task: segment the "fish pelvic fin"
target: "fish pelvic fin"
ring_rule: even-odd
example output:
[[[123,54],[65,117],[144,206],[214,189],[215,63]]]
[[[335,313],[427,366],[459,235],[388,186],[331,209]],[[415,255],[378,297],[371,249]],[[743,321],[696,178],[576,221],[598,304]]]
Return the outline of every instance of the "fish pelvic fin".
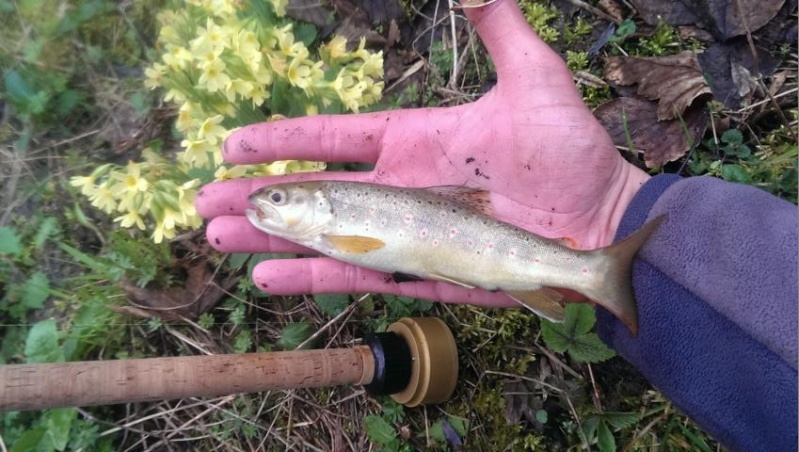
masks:
[[[370,237],[351,235],[334,235],[324,234],[324,239],[329,246],[334,249],[341,252],[353,254],[363,254],[378,250],[385,247],[385,243],[381,240]]]
[[[537,315],[553,322],[560,323],[564,321],[565,315],[563,304],[561,302],[563,295],[559,292],[551,288],[546,287],[542,287],[534,291],[509,291],[505,292],[508,296],[522,305]]]
[[[637,309],[632,284],[632,265],[633,259],[640,249],[666,218],[665,214],[661,215],[645,224],[637,231],[616,244],[593,251],[601,257],[605,271],[600,284],[596,287],[580,290],[583,294],[610,312],[625,324],[630,330],[633,336],[637,336],[638,326]]]

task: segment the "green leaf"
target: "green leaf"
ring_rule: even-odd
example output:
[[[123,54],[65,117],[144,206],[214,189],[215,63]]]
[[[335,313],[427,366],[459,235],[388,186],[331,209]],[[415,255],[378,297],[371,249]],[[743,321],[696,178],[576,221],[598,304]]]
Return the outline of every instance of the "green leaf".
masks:
[[[469,421],[460,417],[449,415],[447,419],[452,426],[455,430],[461,437],[465,437],[468,431]]]
[[[446,442],[446,438],[443,432],[443,420],[437,420],[429,429],[429,433],[430,437],[440,442]]]
[[[336,316],[349,306],[350,300],[349,295],[343,294],[316,294],[313,298],[318,307],[326,314],[331,317]]]
[[[38,363],[57,362],[64,361],[63,353],[58,342],[58,333],[55,321],[51,319],[37,322],[31,329],[28,334],[25,347],[26,363]]]
[[[34,96],[35,94],[33,90],[19,73],[15,69],[8,72],[4,78],[4,88],[10,100],[16,103],[22,104],[28,99]]]
[[[535,416],[537,421],[542,424],[546,424],[548,420],[548,412],[545,410],[541,409],[541,410],[536,411]]]
[[[616,446],[615,439],[606,422],[600,421],[598,426],[597,433],[597,440],[598,438],[597,446],[601,452],[616,452]]]
[[[381,445],[386,445],[393,441],[397,437],[397,433],[393,426],[380,416],[374,415],[369,415],[365,417],[364,421],[366,432],[370,440],[375,443]]]
[[[301,322],[287,325],[282,330],[280,339],[275,344],[285,350],[293,350],[310,337],[313,334],[314,326],[308,323]]]
[[[58,223],[56,217],[46,217],[39,226],[33,240],[33,244],[36,249],[39,249],[43,246],[44,242],[56,232],[58,228]]]
[[[33,451],[38,452],[53,451],[54,449],[51,438],[47,435],[47,431],[46,427],[42,426],[27,431],[20,436],[11,448],[9,452],[29,452]]]
[[[15,256],[20,254],[21,250],[20,238],[13,229],[6,227],[0,226],[0,254],[7,254]]]
[[[741,166],[736,164],[726,164],[721,166],[721,174],[724,179],[728,181],[747,184],[751,183],[751,177],[749,173]]]
[[[634,425],[639,421],[639,417],[637,413],[633,412],[605,412],[602,416],[613,427],[618,429],[622,429],[630,427]]]
[[[602,343],[596,334],[590,332],[596,321],[594,308],[586,304],[577,304],[573,303],[567,305],[565,309],[566,316],[563,323],[556,323],[545,320],[541,321],[541,330],[546,345],[555,352],[562,353],[568,352],[575,360],[585,362],[601,362],[615,356],[614,352]]]
[[[575,361],[590,363],[602,362],[614,357],[616,353],[604,344],[595,333],[589,333],[575,338],[574,342],[569,349],[569,353]]]
[[[25,306],[32,309],[38,309],[42,308],[50,293],[49,281],[46,275],[42,272],[34,272],[27,280],[23,288],[23,293],[21,303]]]
[[[77,416],[77,410],[73,408],[60,408],[48,410],[46,414],[48,433],[55,449],[60,451],[65,449],[70,439],[70,432],[73,422]]]
[[[238,270],[242,268],[246,264],[248,260],[252,255],[248,253],[234,253],[229,256],[228,260],[228,264],[233,271]]]
[[[315,26],[309,23],[296,22],[293,28],[293,33],[296,40],[302,42],[306,47],[311,46],[316,38],[317,34],[317,30]]]
[[[739,145],[743,143],[743,135],[739,130],[735,129],[729,129],[723,133],[721,137],[721,141],[731,144],[739,144]]]

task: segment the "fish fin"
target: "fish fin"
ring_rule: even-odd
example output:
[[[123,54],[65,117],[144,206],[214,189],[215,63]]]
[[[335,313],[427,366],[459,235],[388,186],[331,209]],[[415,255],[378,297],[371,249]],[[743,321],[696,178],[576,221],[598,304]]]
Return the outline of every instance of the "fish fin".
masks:
[[[554,239],[562,245],[563,245],[571,249],[578,249],[579,244],[577,240],[571,237],[562,237]]]
[[[469,289],[473,289],[477,286],[467,283],[463,282],[453,278],[438,274],[434,273],[430,273],[426,276],[430,279],[436,280],[438,281],[450,283],[462,287]]]
[[[385,247],[385,243],[381,240],[369,237],[353,235],[333,235],[325,234],[323,237],[327,244],[338,251],[353,254],[365,254]]]
[[[493,209],[491,205],[490,192],[484,190],[460,186],[435,186],[423,188],[426,190],[448,199],[470,210],[490,216],[493,215]]]
[[[423,278],[418,277],[418,276],[406,273],[399,272],[395,272],[391,274],[391,278],[395,283],[412,282],[423,281]]]
[[[665,219],[666,215],[661,215],[645,224],[636,232],[619,242],[607,247],[596,250],[591,252],[601,256],[605,262],[603,266],[605,270],[601,279],[602,284],[597,287],[580,290],[583,294],[610,312],[624,323],[630,330],[634,337],[638,334],[637,309],[632,284],[632,263],[635,256],[647,240],[657,229]]]
[[[537,315],[553,322],[560,323],[564,321],[565,315],[564,307],[561,302],[563,295],[554,289],[547,287],[543,287],[534,291],[509,291],[505,292],[508,296],[521,304]]]

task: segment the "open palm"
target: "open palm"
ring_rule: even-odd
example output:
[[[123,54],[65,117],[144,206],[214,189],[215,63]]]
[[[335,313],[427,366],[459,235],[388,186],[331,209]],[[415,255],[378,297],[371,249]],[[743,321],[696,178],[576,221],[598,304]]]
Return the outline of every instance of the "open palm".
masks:
[[[243,216],[249,193],[266,184],[301,179],[338,179],[417,187],[448,185],[466,185],[491,191],[495,217],[546,237],[569,237],[581,248],[594,248],[609,244],[621,217],[633,195],[648,176],[623,160],[614,148],[611,139],[585,106],[562,59],[535,35],[512,0],[500,0],[493,5],[465,11],[494,59],[498,74],[498,84],[475,103],[447,108],[404,110],[370,114],[307,117],[253,125],[237,131],[227,139],[223,152],[226,161],[241,164],[297,159],[337,162],[373,162],[374,170],[368,172],[307,174],[214,183],[203,188],[197,199],[198,212],[211,219],[207,234],[210,243],[221,252],[304,252],[308,251],[257,231]],[[425,282],[397,284],[383,274],[320,257],[312,259],[269,260],[255,267],[252,278],[260,288],[274,294],[285,294],[378,291],[448,301],[456,301],[493,306],[514,305],[505,295],[461,288],[442,283]]]

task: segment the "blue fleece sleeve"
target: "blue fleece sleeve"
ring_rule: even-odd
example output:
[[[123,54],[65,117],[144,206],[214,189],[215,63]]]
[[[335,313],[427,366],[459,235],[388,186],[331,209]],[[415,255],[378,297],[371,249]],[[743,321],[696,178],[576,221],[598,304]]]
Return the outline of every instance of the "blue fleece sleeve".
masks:
[[[624,325],[603,309],[597,309],[599,337],[640,370],[649,381],[723,445],[733,450],[758,451],[797,450],[797,281],[797,230],[799,226],[797,207],[756,188],[724,182],[710,177],[681,178],[673,175],[658,175],[645,184],[632,202],[620,224],[616,241],[631,234],[647,221],[665,213],[667,219],[640,252],[633,265],[633,284],[638,305],[639,335],[633,338]]]

